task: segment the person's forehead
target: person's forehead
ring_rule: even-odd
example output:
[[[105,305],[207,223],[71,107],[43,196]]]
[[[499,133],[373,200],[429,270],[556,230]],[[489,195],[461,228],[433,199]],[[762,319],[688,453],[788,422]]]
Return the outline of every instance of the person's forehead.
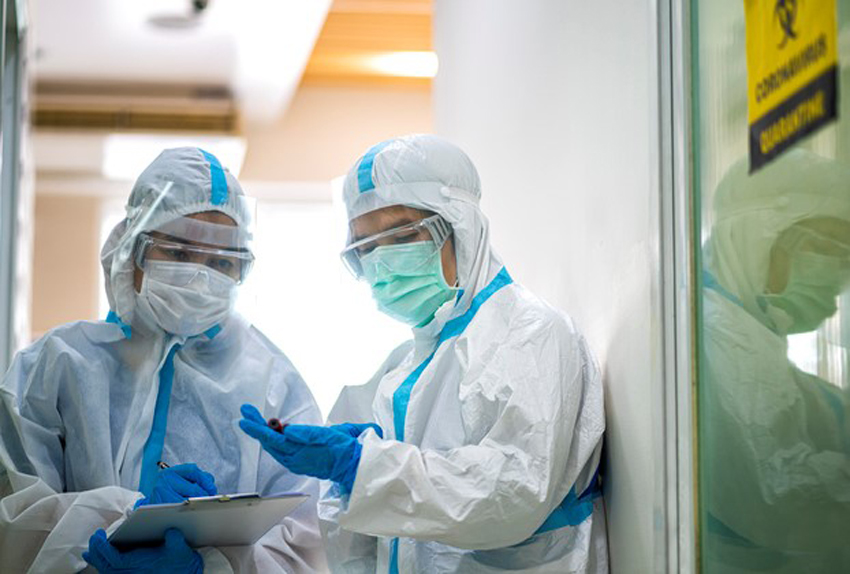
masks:
[[[407,206],[391,206],[367,213],[356,218],[350,222],[353,240],[357,240],[391,229],[422,220],[432,214],[428,211]]]
[[[206,222],[235,227],[237,225],[233,218],[223,212],[217,211],[207,211],[205,212],[195,213],[184,216],[188,218]]]
[[[236,227],[237,225],[233,219],[225,213],[217,211],[209,211],[191,214],[184,216],[187,218],[214,224]],[[211,244],[203,242],[193,241],[188,239],[172,236],[155,230],[148,233],[153,237],[176,244],[221,249],[220,245]]]

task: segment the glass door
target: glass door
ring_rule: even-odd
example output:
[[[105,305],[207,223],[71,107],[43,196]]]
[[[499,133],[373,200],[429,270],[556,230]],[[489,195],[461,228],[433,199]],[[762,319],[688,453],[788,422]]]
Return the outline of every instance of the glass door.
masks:
[[[697,385],[699,566],[702,573],[751,572],[850,573],[850,271],[850,0],[837,0],[837,119],[798,140],[758,169],[752,171],[750,131],[753,120],[749,102],[747,43],[755,34],[745,12],[757,4],[770,12],[784,49],[803,51],[803,11],[815,0],[695,0],[690,3],[693,178],[696,226],[698,376]]]

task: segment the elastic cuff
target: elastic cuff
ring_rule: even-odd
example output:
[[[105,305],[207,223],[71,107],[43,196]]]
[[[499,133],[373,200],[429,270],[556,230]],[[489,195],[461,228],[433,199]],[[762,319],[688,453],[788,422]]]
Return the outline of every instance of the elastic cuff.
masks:
[[[343,496],[347,496],[352,492],[354,483],[362,452],[362,445],[358,442],[354,442],[354,450],[351,462],[343,478],[339,483]]]

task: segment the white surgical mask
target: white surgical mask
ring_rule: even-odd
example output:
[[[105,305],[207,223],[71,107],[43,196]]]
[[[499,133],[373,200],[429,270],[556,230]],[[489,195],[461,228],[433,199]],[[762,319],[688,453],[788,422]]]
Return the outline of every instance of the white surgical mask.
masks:
[[[166,332],[181,336],[194,336],[203,333],[224,320],[231,311],[235,303],[237,282],[232,278],[201,264],[179,262],[148,260],[145,265],[141,290],[137,298],[137,309],[148,315]]]

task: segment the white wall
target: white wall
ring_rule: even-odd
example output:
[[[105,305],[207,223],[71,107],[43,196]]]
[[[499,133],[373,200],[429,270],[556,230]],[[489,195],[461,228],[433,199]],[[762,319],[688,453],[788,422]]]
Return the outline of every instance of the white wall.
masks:
[[[611,558],[614,572],[663,572],[664,539],[660,532],[661,473],[656,441],[663,436],[652,423],[659,420],[662,350],[659,282],[658,109],[655,4],[652,0],[599,0],[592,2],[557,0],[435,0],[435,44],[441,64],[435,83],[435,129],[465,148],[479,168],[483,184],[483,208],[492,221],[493,242],[515,278],[573,316],[586,335],[604,370],[608,413],[606,499],[608,507]]]

